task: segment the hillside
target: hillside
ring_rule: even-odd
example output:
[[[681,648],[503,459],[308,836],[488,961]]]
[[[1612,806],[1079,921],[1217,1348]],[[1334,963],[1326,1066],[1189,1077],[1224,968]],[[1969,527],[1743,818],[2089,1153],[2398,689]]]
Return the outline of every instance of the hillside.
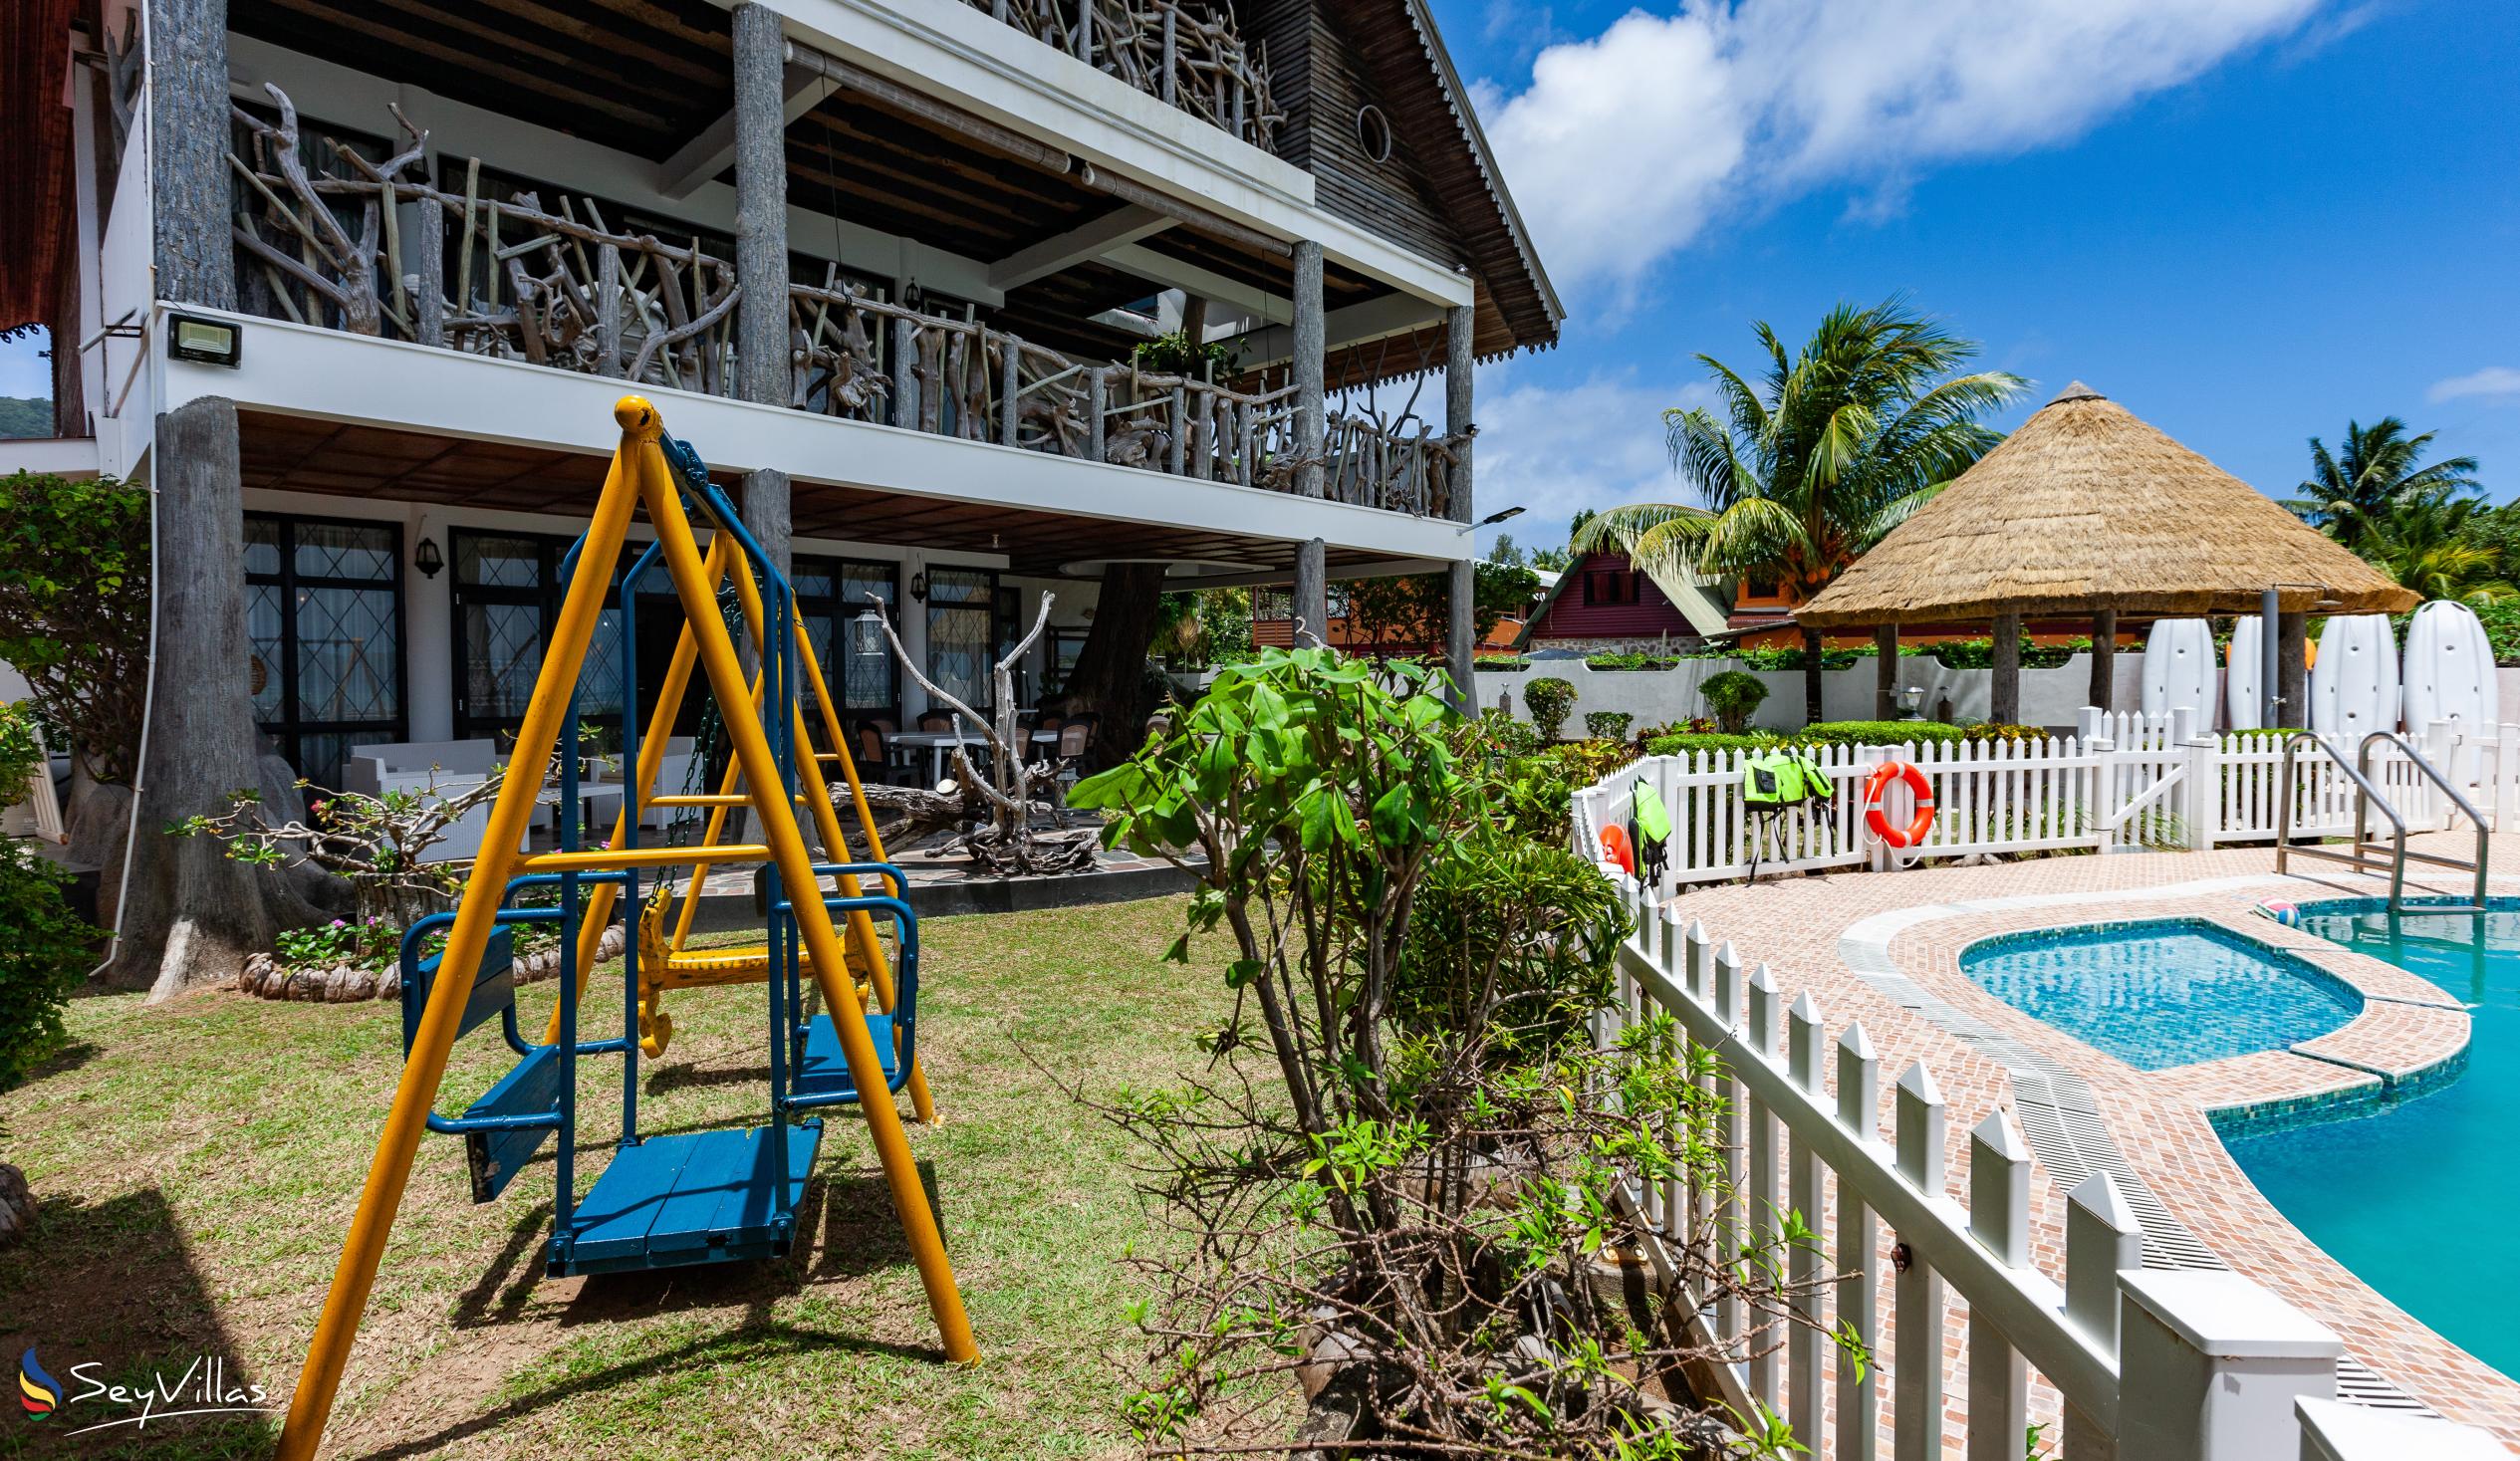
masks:
[[[0,396],[0,438],[50,437],[53,433],[53,419],[52,404],[50,399]]]

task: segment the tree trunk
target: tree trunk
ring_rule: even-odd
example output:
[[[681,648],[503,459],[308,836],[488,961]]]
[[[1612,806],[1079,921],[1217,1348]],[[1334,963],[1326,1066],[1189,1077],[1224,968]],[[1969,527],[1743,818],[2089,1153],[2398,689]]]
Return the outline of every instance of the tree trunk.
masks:
[[[1824,685],[1823,657],[1825,652],[1824,633],[1816,627],[1804,626],[1802,632],[1804,655],[1804,675],[1806,724],[1818,724],[1824,719],[1823,701]]]
[[[276,929],[325,916],[299,889],[322,880],[315,874],[283,875],[231,860],[217,840],[164,835],[167,825],[226,810],[233,790],[262,786],[261,744],[248,691],[238,422],[233,402],[210,396],[158,417],[150,472],[156,500],[152,572],[158,598],[152,639],[150,713],[144,736],[134,845],[122,894],[123,930],[107,972],[112,983],[149,990],[152,1001],[236,976],[247,955],[269,948]]]
[[[1144,691],[1145,671],[1164,575],[1162,564],[1119,563],[1106,565],[1092,626],[1065,687],[1068,698],[1103,716],[1089,754],[1090,764],[1105,767],[1127,758],[1139,747],[1144,719],[1152,710]]]
[[[1992,631],[1991,705],[1989,719],[1998,724],[2016,724],[2019,717],[2019,695],[2021,615],[2008,612],[1995,615]]]
[[[2093,644],[2089,703],[2105,713],[2114,711],[2114,658],[2117,636],[2117,611],[2114,608],[2095,610],[2092,621]]]

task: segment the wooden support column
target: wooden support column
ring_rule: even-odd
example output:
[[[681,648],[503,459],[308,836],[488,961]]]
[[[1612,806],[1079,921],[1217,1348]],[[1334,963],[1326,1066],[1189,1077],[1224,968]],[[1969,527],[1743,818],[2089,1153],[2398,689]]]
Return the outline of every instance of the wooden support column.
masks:
[[[775,11],[749,0],[732,11],[736,189],[736,269],[740,289],[735,336],[737,396],[762,404],[787,404],[792,394],[785,141],[785,41],[781,19]]]
[[[1456,462],[1452,477],[1449,516],[1456,522],[1474,522],[1471,457],[1471,439],[1474,434],[1473,403],[1475,307],[1465,305],[1452,308],[1447,315],[1446,388],[1446,434],[1455,439]]]
[[[227,0],[147,0],[155,295],[162,300],[232,311],[237,305],[231,214],[231,179],[227,153],[231,130]]]
[[[2113,608],[2103,608],[2095,610],[2092,617],[2092,634],[2091,677],[2088,703],[2106,713],[2114,710],[2114,658],[2117,636],[2117,610]]]
[[[2307,728],[2311,722],[2308,689],[2307,612],[2281,611],[2278,616],[2278,646],[2280,661],[2280,725],[2285,728]]]
[[[1898,625],[1893,622],[1875,625],[1876,675],[1876,719],[1886,721],[1897,719],[1899,715],[1898,698],[1898,665],[1897,661]]]
[[[1316,499],[1324,494],[1326,477],[1325,445],[1326,431],[1325,376],[1326,327],[1323,291],[1323,256],[1320,244],[1306,240],[1293,246],[1293,369],[1298,394],[1294,413],[1298,459],[1295,480],[1296,494]],[[1306,601],[1298,594],[1298,613]]]
[[[226,857],[215,839],[168,836],[162,830],[194,816],[225,813],[234,789],[267,787],[247,679],[235,667],[250,662],[244,581],[239,419],[236,405],[223,397],[201,397],[157,417],[149,468],[160,548],[153,565],[156,606],[150,659],[151,689],[128,866],[121,895],[122,929],[107,976],[120,987],[148,989],[154,1001],[230,978],[246,956],[269,948],[274,931],[322,916],[301,895],[330,880],[305,869],[278,875]],[[273,802],[274,819],[304,809]]]
[[[1325,541],[1315,538],[1298,547],[1292,598],[1294,647],[1306,647],[1313,642],[1328,643],[1328,598]]]
[[[2021,615],[2015,611],[1995,615],[1992,630],[1992,672],[1990,720],[2002,724],[2017,724],[2019,713]]]
[[[792,518],[791,485],[788,475],[779,469],[764,468],[753,471],[743,479],[740,512],[745,529],[749,531],[784,577],[792,572]]]
[[[1473,434],[1474,309],[1462,305],[1447,312],[1446,394],[1446,434],[1456,439],[1456,460],[1447,512],[1453,522],[1474,522],[1469,437]],[[1450,566],[1447,660],[1455,688],[1454,704],[1463,714],[1473,714],[1478,709],[1474,673],[1477,634],[1475,619],[1475,563],[1463,561]]]
[[[1475,562],[1457,561],[1449,567],[1446,662],[1454,688],[1451,702],[1464,715],[1476,713],[1477,700],[1474,676],[1476,635],[1475,610]]]

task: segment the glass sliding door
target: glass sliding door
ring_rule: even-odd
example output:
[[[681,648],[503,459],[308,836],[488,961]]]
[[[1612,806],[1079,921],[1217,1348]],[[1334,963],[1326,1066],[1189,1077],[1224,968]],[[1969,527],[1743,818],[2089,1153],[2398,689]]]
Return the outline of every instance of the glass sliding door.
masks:
[[[816,656],[846,716],[882,716],[899,720],[898,671],[887,642],[876,630],[876,652],[868,653],[856,624],[868,609],[870,596],[882,605],[898,628],[898,565],[890,562],[799,557],[791,577]]]
[[[983,570],[946,568],[929,570],[926,611],[928,675],[936,684],[978,711],[992,710],[990,676],[995,657],[997,605],[996,574]]]
[[[354,746],[403,740],[407,729],[401,608],[401,534],[400,525],[247,513],[244,522],[250,688],[259,728],[271,736],[300,775],[321,788],[339,788],[345,755]]]

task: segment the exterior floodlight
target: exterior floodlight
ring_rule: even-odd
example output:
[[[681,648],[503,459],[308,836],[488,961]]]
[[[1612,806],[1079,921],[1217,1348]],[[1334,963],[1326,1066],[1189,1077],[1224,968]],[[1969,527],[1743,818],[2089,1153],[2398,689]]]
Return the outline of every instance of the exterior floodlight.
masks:
[[[241,359],[241,331],[231,323],[184,315],[169,315],[167,352],[172,359],[231,367],[237,366]]]

